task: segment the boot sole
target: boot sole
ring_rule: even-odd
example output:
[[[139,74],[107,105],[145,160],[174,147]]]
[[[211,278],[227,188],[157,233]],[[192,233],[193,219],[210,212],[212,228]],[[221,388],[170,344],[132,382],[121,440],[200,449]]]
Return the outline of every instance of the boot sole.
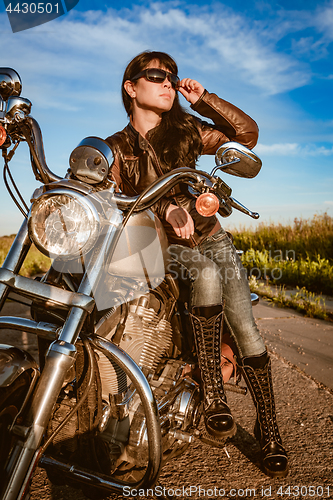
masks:
[[[262,463],[262,466],[264,473],[268,476],[272,478],[283,478],[287,476],[289,472],[289,466],[283,471],[272,471],[268,469]]]
[[[236,434],[237,430],[237,426],[235,422],[234,421],[232,428],[228,431],[222,432],[210,431],[208,427],[205,425],[206,434],[211,438],[219,440],[224,440],[228,438],[232,437]]]
[[[221,448],[221,449],[225,448],[227,439],[228,439],[228,435],[227,437],[220,439],[211,435],[205,430],[200,434],[199,440],[210,446],[217,448]],[[229,436],[229,437],[233,437],[231,436]]]

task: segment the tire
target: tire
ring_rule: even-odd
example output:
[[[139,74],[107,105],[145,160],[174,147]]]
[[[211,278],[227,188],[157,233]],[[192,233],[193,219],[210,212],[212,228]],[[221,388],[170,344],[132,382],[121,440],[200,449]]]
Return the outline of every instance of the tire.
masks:
[[[28,372],[24,372],[9,387],[0,387],[0,477],[5,477],[4,470],[8,456],[16,439],[13,435],[8,432],[9,429],[20,409],[25,398],[31,382],[31,378]]]

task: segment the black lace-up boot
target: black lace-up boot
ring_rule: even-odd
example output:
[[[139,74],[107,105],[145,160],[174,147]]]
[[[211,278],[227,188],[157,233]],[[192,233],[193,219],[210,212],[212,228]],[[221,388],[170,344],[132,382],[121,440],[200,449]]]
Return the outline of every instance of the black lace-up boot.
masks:
[[[288,473],[288,460],[286,452],[282,445],[282,441],[279,432],[276,417],[274,397],[271,373],[271,361],[267,351],[260,356],[248,357],[242,359],[242,371],[257,410],[257,419],[255,424],[254,433],[261,447],[261,455],[264,472],[271,477],[285,477]]]
[[[227,403],[223,387],[223,382],[221,368],[221,344],[223,317],[223,309],[221,305],[214,306],[193,307],[191,317],[194,333],[196,348],[203,386],[204,396],[204,419],[207,432],[216,438],[221,439],[233,436],[236,431],[236,426]]]

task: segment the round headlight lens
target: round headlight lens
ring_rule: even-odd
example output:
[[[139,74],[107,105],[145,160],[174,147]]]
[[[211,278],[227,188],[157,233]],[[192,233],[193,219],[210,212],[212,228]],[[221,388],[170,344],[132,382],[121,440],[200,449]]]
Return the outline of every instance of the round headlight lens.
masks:
[[[60,256],[63,258],[74,258],[87,253],[95,243],[99,233],[100,223],[98,213],[94,205],[88,197],[76,192],[55,190],[44,194],[35,201],[31,208],[28,221],[30,234],[37,248],[43,253],[53,258]]]

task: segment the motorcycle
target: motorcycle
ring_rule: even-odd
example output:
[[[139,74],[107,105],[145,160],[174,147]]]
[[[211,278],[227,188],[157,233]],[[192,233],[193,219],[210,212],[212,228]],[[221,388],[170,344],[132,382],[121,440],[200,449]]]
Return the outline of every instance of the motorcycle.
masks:
[[[11,345],[0,345],[0,498],[4,500],[28,499],[29,483],[37,465],[45,468],[51,481],[78,484],[87,496],[94,498],[123,493],[124,488],[140,490],[154,487],[164,464],[185,451],[193,439],[207,439],[199,428],[202,410],[200,382],[195,377],[196,358],[186,298],[186,286],[169,273],[168,243],[162,226],[151,210],[151,206],[177,185],[186,184],[201,214],[207,216],[217,212],[224,217],[229,216],[234,208],[256,219],[259,215],[249,210],[231,196],[231,189],[216,173],[223,172],[242,177],[255,177],[261,168],[261,161],[251,150],[234,142],[225,143],[216,153],[214,170],[210,173],[190,168],[178,168],[159,178],[140,195],[129,197],[117,192],[115,183],[107,176],[113,161],[112,151],[106,142],[96,137],[85,138],[70,155],[70,167],[63,179],[48,168],[45,158],[41,131],[37,122],[30,114],[32,104],[28,99],[20,97],[22,84],[17,72],[9,68],[0,68],[0,144],[4,161],[4,182],[25,219],[0,270],[0,311],[8,298],[20,296],[29,301],[32,319],[1,316],[0,327],[37,334],[39,354],[38,363],[28,352]],[[20,142],[28,143],[32,170],[40,185],[33,194],[30,208],[25,202],[11,175],[9,165]],[[53,260],[49,270],[41,277],[34,279],[21,276],[19,272],[32,244]],[[230,390],[245,392],[237,380],[227,383]]]

